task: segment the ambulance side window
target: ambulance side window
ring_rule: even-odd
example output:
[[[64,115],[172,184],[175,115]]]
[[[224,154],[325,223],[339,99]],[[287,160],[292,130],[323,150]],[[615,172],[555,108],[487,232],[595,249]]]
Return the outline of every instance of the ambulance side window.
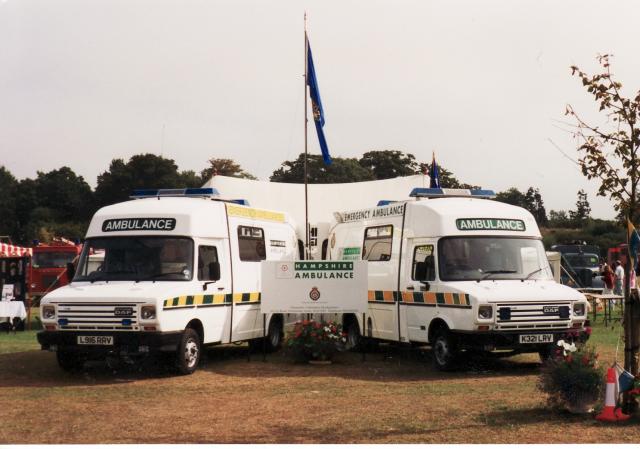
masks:
[[[412,280],[425,281],[435,281],[435,261],[433,253],[434,249],[434,245],[421,245],[415,247],[414,252],[411,275]]]
[[[238,226],[238,232],[239,254],[241,261],[260,261],[266,259],[266,251],[264,235],[264,230],[261,228],[245,226]]]
[[[197,267],[198,271],[198,280],[203,281],[211,281],[220,279],[219,272],[220,270],[217,249],[215,246],[198,246],[198,263]]]
[[[383,226],[379,226],[366,228],[364,238],[362,255],[362,259],[369,261],[389,261],[391,257],[393,230],[393,225],[385,225]]]

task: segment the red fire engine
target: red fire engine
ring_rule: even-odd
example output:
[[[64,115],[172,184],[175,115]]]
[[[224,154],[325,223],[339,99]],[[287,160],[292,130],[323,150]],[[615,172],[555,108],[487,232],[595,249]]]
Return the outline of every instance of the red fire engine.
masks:
[[[76,244],[64,238],[56,238],[49,244],[41,244],[34,242],[32,258],[29,279],[29,292],[32,297],[40,297],[53,290],[69,283],[66,275],[67,263],[75,263],[76,259],[81,251],[82,245]]]

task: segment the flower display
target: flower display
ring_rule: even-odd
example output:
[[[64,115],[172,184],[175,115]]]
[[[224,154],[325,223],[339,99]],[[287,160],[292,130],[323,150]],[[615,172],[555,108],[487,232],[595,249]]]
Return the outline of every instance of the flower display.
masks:
[[[556,356],[545,363],[537,388],[549,395],[549,401],[551,405],[563,407],[571,411],[587,411],[599,398],[603,389],[604,369],[598,366],[598,355],[592,346],[580,346],[560,340],[557,344]]]
[[[343,350],[346,342],[346,336],[342,331],[342,326],[334,321],[322,322],[311,320],[302,320],[296,322],[293,329],[288,334],[286,340],[286,347],[297,359],[308,360],[330,360],[335,352]]]

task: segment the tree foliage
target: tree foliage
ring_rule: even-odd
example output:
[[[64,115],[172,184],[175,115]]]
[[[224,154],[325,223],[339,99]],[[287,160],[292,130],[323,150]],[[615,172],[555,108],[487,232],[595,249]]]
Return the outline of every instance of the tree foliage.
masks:
[[[329,165],[325,165],[321,155],[308,155],[307,163],[308,169],[308,182],[316,184],[341,183],[364,181],[368,181],[374,179],[370,171],[360,165],[357,159],[353,158],[347,158],[333,157],[333,163]],[[304,153],[301,153],[296,160],[283,162],[280,168],[274,171],[270,178],[271,182],[300,183],[304,183]]]
[[[237,163],[231,159],[223,158],[212,158],[208,160],[208,166],[200,172],[200,177],[203,183],[209,180],[213,176],[217,175],[248,179],[257,180],[255,176],[247,172]]]
[[[545,227],[549,224],[543,200],[538,188],[529,187],[526,193],[522,193],[515,186],[505,191],[497,193],[496,200],[502,202],[527,209],[534,217],[539,226]]]
[[[408,176],[420,173],[420,168],[413,154],[406,153],[396,150],[384,150],[382,151],[371,151],[364,153],[362,157],[358,160],[359,165],[369,171],[374,179],[380,180],[393,178],[401,176]]]
[[[129,161],[125,163],[123,159],[113,159],[107,171],[99,175],[95,192],[96,202],[99,207],[127,200],[134,189],[157,188],[174,188],[199,187],[203,181],[192,171],[179,172],[174,160],[151,154],[139,154],[131,157]]]
[[[575,119],[576,128],[574,135],[579,141],[578,151],[581,155],[579,161],[582,172],[588,179],[598,179],[600,183],[598,195],[611,198],[616,209],[631,217],[635,223],[638,216],[637,208],[638,200],[639,165],[638,152],[640,145],[640,130],[637,126],[640,110],[640,90],[632,97],[623,96],[622,83],[614,79],[610,63],[610,55],[601,55],[597,58],[601,68],[600,73],[590,75],[575,66],[571,67],[572,75],[577,76],[599,106],[605,117],[601,125],[588,123],[575,110],[571,105],[567,105],[565,114]]]
[[[0,235],[11,235],[15,233],[17,226],[15,212],[15,200],[18,183],[16,179],[4,166],[0,166],[0,195]]]

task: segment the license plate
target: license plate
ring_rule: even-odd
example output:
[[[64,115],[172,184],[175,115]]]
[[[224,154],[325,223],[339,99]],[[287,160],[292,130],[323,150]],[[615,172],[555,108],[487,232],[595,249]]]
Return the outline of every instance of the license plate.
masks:
[[[553,338],[553,334],[530,334],[526,335],[519,335],[519,342],[522,344],[530,344],[549,343],[553,343],[554,339]]]
[[[113,346],[113,336],[77,336],[77,343],[80,345],[96,345]]]

